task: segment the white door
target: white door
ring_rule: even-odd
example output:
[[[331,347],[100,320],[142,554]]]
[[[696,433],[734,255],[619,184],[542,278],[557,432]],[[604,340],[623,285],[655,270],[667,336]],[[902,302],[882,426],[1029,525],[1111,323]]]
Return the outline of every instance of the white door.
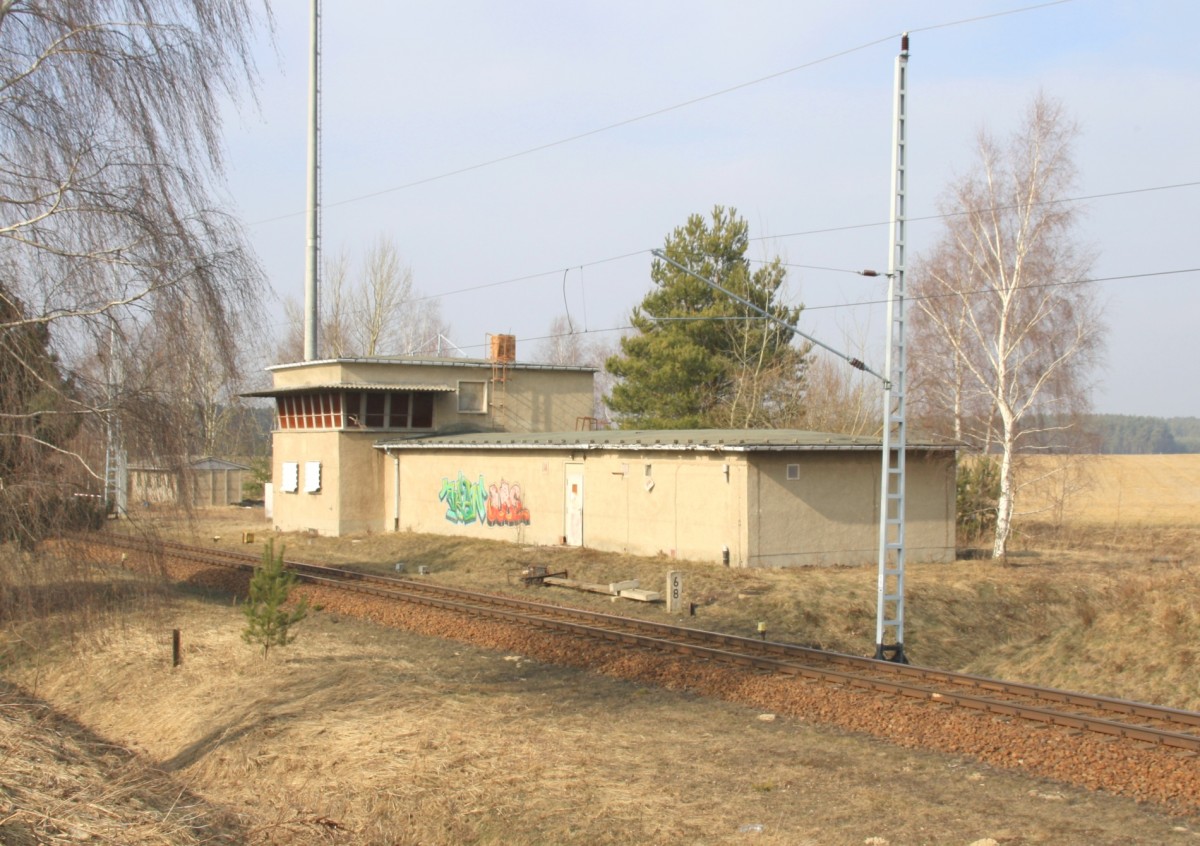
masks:
[[[579,463],[567,463],[565,467],[565,528],[564,537],[567,545],[581,547],[583,543],[583,523],[584,489],[583,464]]]

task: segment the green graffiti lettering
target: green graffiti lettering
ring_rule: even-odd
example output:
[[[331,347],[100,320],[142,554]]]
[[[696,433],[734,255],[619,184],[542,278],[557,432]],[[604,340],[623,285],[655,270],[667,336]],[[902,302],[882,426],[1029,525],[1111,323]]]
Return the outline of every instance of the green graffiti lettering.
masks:
[[[477,521],[483,522],[487,501],[487,492],[482,475],[477,482],[472,482],[460,471],[456,480],[443,478],[438,500],[445,502],[448,507],[444,518],[451,523],[468,525]]]

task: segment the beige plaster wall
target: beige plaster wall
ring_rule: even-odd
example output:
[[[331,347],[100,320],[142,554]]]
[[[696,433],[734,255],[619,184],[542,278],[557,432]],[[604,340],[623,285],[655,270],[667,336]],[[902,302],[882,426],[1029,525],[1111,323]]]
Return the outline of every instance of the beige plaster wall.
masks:
[[[374,447],[375,433],[276,432],[274,453],[275,525],[284,530],[313,530],[330,535],[407,530],[549,545],[562,543],[566,535],[565,494],[567,464],[582,464],[584,476],[583,545],[597,549],[721,562],[727,546],[730,566],[765,567],[874,563],[878,554],[879,456],[871,452],[803,452],[788,454],[746,454],[538,450],[417,449],[387,455]],[[954,484],[952,455],[913,453],[908,458],[906,552],[909,562],[952,560],[954,552]],[[301,490],[293,495],[280,491],[283,460],[301,463]],[[303,492],[303,463],[322,461],[322,490],[314,495]],[[787,481],[787,464],[797,464],[800,478]]]
[[[545,454],[539,451],[515,451],[417,450],[400,452],[387,457],[383,473],[386,505],[384,509],[389,527],[395,525],[395,502],[396,454],[399,458],[400,484],[399,529],[548,545],[560,543],[564,532],[565,468],[565,453]],[[494,523],[489,525],[488,501],[492,502]]]
[[[340,534],[351,534],[388,531],[392,526],[386,517],[387,493],[386,467],[392,463],[385,460],[383,453],[373,447],[379,436],[375,433],[343,433],[339,446],[339,471],[336,479],[337,487],[329,490],[337,493],[340,512]]]
[[[524,370],[510,370],[504,375],[505,381],[492,386],[493,415],[497,425],[507,431],[538,432],[563,432],[576,430],[577,419],[594,415],[593,376],[592,372]]]
[[[577,418],[594,415],[593,375],[590,371],[523,369],[518,367],[494,368],[490,363],[467,363],[441,366],[362,362],[335,362],[273,371],[273,386],[278,389],[318,385],[391,384],[407,386],[423,384],[452,387],[456,393],[437,393],[434,400],[434,422],[436,429],[459,425],[500,428],[507,431],[522,432],[575,431]],[[486,412],[459,413],[457,391],[459,381],[488,382],[489,406]]]
[[[333,432],[312,431],[278,432],[274,433],[272,478],[274,483],[273,524],[285,532],[314,530],[323,535],[338,535],[387,531],[392,525],[386,518],[385,457],[372,446],[378,438],[377,433]],[[300,463],[300,490],[294,494],[282,491],[283,472],[281,467],[286,460]],[[321,491],[307,494],[304,489],[305,462],[321,461]]]
[[[584,464],[587,487],[585,494],[584,537],[586,546],[644,555],[657,555],[719,562],[728,546],[732,565],[737,566],[745,554],[744,522],[746,465],[743,458],[710,453],[672,453],[647,451],[635,453],[589,453]]]
[[[748,546],[744,516],[746,501],[746,464],[743,458],[696,453],[692,454],[547,451],[511,451],[416,450],[399,452],[401,498],[399,528],[405,530],[492,538],[535,544],[560,544],[566,536],[566,465],[581,464],[584,472],[584,545],[590,548],[720,562],[727,546],[734,567],[744,562]],[[505,490],[528,511],[528,524],[488,525],[486,499],[496,497],[503,502]],[[394,456],[384,474],[389,521],[394,517]]]
[[[869,564],[878,561],[881,458],[878,452],[809,452],[793,454],[761,454],[751,461],[748,492],[752,524],[747,565],[754,567]],[[952,456],[945,453],[910,453],[906,461],[906,559],[911,562],[954,560],[954,481]],[[798,465],[798,479],[787,480],[788,464]]]

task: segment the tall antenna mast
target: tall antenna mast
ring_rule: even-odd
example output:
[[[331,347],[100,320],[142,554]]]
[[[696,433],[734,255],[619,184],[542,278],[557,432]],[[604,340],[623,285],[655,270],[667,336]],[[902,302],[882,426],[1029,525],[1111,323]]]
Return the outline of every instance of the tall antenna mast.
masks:
[[[903,647],[905,543],[906,433],[905,247],[906,153],[906,76],[909,36],[903,33],[900,52],[895,61],[894,117],[889,258],[889,285],[882,442],[882,479],[878,576],[876,651],[875,658],[907,663]]]
[[[319,106],[320,86],[320,47],[321,37],[320,0],[310,0],[311,21],[310,26],[311,50],[309,80],[309,114],[307,202],[307,231],[304,338],[304,361],[311,361],[318,358],[320,226],[320,110]]]

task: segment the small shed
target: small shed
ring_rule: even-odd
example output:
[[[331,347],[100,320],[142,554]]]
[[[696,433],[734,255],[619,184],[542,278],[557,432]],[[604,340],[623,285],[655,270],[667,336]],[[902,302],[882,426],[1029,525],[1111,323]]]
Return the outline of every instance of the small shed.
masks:
[[[128,469],[129,503],[150,504],[178,503],[181,477],[189,493],[190,504],[199,507],[223,506],[243,501],[243,485],[251,471],[249,467],[238,463],[210,456],[189,461],[181,470],[156,465],[131,465]]]
[[[878,556],[881,456],[879,439],[793,430],[612,430],[550,433],[485,433],[381,439],[373,446],[388,459],[382,492],[373,505],[388,516],[384,528],[503,539],[522,543],[571,545],[641,555],[663,555],[744,567],[871,564]],[[955,450],[929,444],[909,444],[907,452],[908,507],[905,546],[911,562],[945,562],[954,557]]]

